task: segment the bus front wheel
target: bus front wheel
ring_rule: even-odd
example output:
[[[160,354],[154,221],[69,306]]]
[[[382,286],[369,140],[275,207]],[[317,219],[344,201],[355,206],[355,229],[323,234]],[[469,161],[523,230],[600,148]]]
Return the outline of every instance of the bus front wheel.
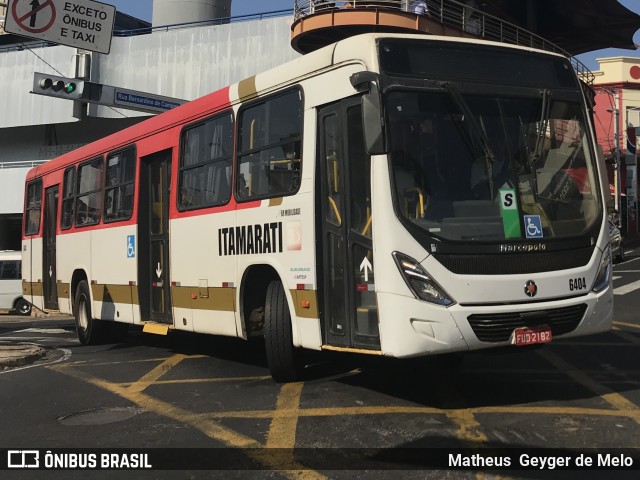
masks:
[[[91,300],[89,287],[86,281],[82,280],[78,285],[75,298],[75,306],[74,310],[75,314],[76,327],[78,338],[83,345],[97,345],[100,341],[100,323],[92,318],[91,307]]]
[[[292,330],[291,317],[285,292],[281,281],[274,280],[268,285],[265,306],[265,317],[264,334],[267,360],[270,371],[274,380],[278,382],[289,382],[301,380],[304,369],[303,350],[294,347],[292,339]]]

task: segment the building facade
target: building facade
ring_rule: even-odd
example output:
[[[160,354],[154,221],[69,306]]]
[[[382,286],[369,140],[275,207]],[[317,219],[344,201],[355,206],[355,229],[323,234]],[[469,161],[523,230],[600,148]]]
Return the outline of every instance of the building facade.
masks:
[[[633,238],[638,237],[640,224],[638,220],[638,193],[639,192],[637,138],[640,133],[640,58],[632,57],[612,57],[597,59],[601,70],[596,72],[595,87],[596,91],[595,124],[598,141],[606,157],[612,194],[615,198],[623,234]]]
[[[281,47],[289,44],[291,17],[283,16],[242,22],[155,30],[148,34],[114,37],[109,55],[91,54],[90,81],[123,88],[188,100],[192,100],[228,85],[291,60],[300,55],[290,48]],[[15,45],[0,46],[0,89],[8,93],[0,96],[0,165],[0,249],[20,249],[24,182],[26,174],[31,167],[148,118],[148,114],[118,108],[90,105],[87,116],[81,120],[73,117],[73,101],[31,94],[34,72],[72,77],[80,51],[66,46],[42,46],[25,48]]]

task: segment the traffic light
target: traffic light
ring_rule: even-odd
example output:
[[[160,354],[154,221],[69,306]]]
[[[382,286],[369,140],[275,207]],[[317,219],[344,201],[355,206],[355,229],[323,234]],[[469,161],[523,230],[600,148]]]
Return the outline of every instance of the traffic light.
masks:
[[[48,96],[75,100],[79,100],[83,98],[84,81],[78,79],[74,79],[39,73],[34,73],[33,93]]]

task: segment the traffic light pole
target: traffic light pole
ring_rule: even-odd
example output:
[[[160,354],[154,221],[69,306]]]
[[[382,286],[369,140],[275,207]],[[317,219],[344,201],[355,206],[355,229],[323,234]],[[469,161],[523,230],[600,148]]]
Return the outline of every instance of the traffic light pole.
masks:
[[[36,72],[34,74],[33,89],[30,93],[46,96],[112,107],[157,114],[170,110],[187,102],[187,100],[157,95],[152,93],[127,89],[78,79],[55,76]]]
[[[74,64],[75,78],[84,81],[90,80],[91,70],[91,59],[92,61],[91,53],[80,49],[77,49],[76,55],[74,57]],[[76,100],[73,104],[73,117],[82,120],[87,117],[88,109],[88,104],[85,102]]]

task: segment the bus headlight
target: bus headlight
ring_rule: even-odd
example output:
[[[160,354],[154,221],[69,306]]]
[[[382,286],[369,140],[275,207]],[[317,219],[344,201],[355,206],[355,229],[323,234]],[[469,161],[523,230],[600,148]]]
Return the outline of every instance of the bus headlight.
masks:
[[[612,265],[611,256],[611,248],[608,244],[604,252],[603,252],[598,272],[592,288],[592,292],[593,291],[597,293],[605,289],[609,284],[611,276]]]
[[[406,283],[412,292],[418,299],[444,306],[449,306],[455,303],[453,299],[435,282],[421,265],[414,259],[398,252],[393,252],[394,259]]]

